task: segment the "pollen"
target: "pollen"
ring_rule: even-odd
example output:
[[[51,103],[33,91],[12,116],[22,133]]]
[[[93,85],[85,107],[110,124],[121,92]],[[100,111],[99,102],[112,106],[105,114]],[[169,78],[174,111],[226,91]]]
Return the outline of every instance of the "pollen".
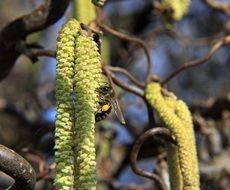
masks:
[[[106,104],[102,106],[101,109],[104,113],[105,112],[109,110],[110,109],[110,105],[108,104]]]

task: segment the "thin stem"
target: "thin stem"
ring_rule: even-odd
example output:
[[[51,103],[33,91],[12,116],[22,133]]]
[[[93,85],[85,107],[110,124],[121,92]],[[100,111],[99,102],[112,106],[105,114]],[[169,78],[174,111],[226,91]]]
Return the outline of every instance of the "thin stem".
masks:
[[[98,26],[104,30],[105,31],[121,39],[135,43],[142,47],[146,55],[147,61],[147,66],[146,83],[148,83],[151,79],[152,63],[152,62],[149,51],[147,47],[145,42],[144,41],[140,39],[127,34],[122,33],[115,30],[99,21],[97,21]]]
[[[112,78],[114,83],[117,84],[117,85],[125,90],[127,90],[127,91],[136,95],[142,98],[144,97],[144,91],[140,89],[135,86],[128,84],[125,83],[121,80],[113,73],[108,69],[106,70],[108,71],[106,71],[108,75]],[[107,69],[106,68],[106,65],[103,65],[103,70]]]
[[[29,53],[26,54],[26,56],[31,57],[45,56],[55,58],[56,56],[56,52],[54,50],[42,49],[37,49],[35,50],[31,49]]]
[[[134,76],[129,72],[127,70],[120,67],[112,67],[108,66],[109,70],[115,72],[119,72],[123,74],[131,80],[129,81],[131,81],[136,85],[141,88],[144,88],[145,86],[145,84],[134,78]]]
[[[184,64],[180,67],[171,73],[163,80],[161,84],[163,85],[165,84],[174,77],[181,72],[192,67],[194,67],[202,64],[209,60],[223,45],[225,45],[229,44],[230,38],[230,36],[225,36],[227,37],[221,38],[223,39],[214,44],[210,50],[204,57],[194,60],[188,62]]]

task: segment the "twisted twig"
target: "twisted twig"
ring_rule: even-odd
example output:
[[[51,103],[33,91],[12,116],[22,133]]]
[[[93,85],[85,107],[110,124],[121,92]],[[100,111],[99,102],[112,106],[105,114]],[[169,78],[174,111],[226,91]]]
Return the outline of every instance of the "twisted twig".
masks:
[[[125,83],[117,77],[116,77],[114,73],[112,73],[108,68],[107,71],[108,75],[110,75],[113,80],[113,82],[119,86],[120,87],[128,91],[129,92],[134,94],[142,98],[144,97],[144,91],[141,89],[135,86],[128,84]],[[103,65],[103,70],[105,69],[106,65]]]
[[[181,72],[192,67],[194,67],[202,64],[209,60],[221,47],[230,43],[230,36],[226,36],[219,41],[214,44],[210,50],[204,57],[191,61],[188,62],[184,64],[180,67],[171,73],[163,80],[161,84],[163,85],[165,84],[174,77]]]
[[[133,36],[119,32],[113,29],[107,25],[103,24],[101,21],[97,21],[98,26],[103,30],[109,33],[110,33],[115,36],[120,38],[121,39],[129,41],[137,44],[142,47],[146,55],[147,61],[147,67],[146,82],[149,82],[151,79],[152,66],[152,62],[150,54],[145,42],[142,40]]]
[[[128,78],[136,85],[141,88],[144,88],[145,84],[144,86],[144,83],[141,82],[135,78],[134,77],[131,73],[127,71],[127,70],[120,67],[110,67],[109,65],[109,69],[114,72],[118,72],[123,74]]]
[[[132,150],[130,160],[131,158],[131,166],[133,171],[137,174],[150,179],[157,182],[161,188],[161,189],[166,190],[167,190],[167,188],[163,181],[160,178],[160,177],[155,174],[151,173],[152,172],[145,171],[139,168],[137,164],[137,157],[140,149],[142,145],[148,138],[153,137],[153,136],[158,134],[163,135],[167,138],[167,142],[169,139],[172,143],[173,141],[169,130],[165,128],[163,128],[157,127],[159,128],[154,128],[147,131],[138,138],[134,145]]]

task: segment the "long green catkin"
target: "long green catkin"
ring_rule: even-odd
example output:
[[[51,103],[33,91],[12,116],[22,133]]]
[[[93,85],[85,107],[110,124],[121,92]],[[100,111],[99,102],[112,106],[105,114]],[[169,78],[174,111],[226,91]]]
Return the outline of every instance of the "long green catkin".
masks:
[[[181,100],[177,100],[175,96],[164,97],[161,92],[161,87],[159,83],[148,83],[146,90],[146,98],[147,100],[157,113],[167,128],[169,128],[176,140],[177,146],[172,147],[168,147],[171,152],[170,154],[177,154],[178,159],[176,158],[170,159],[172,165],[170,173],[172,177],[170,181],[172,190],[199,190],[199,173],[197,156],[196,149],[195,140],[191,115],[185,103]],[[177,174],[178,178],[174,178]]]
[[[65,190],[70,190],[73,186],[73,162],[74,162],[72,149],[73,145],[73,135],[72,131],[73,125],[73,107],[71,95],[73,93],[74,79],[75,52],[75,39],[77,35],[77,31],[80,27],[79,23],[75,20],[71,20],[64,25],[59,33],[57,41],[57,51],[56,82],[56,119],[55,126],[56,124],[55,133],[55,153],[56,169],[55,184],[58,189]]]
[[[91,190],[96,189],[96,165],[95,142],[95,115],[98,103],[98,89],[102,81],[102,76],[101,61],[99,51],[97,45],[94,41],[90,31],[87,31],[81,28],[79,23],[75,20],[71,20],[65,24],[59,34],[57,49],[57,82],[56,86],[57,110],[56,120],[55,143],[56,153],[55,151],[56,167],[56,171],[55,184],[58,189]]]
[[[96,107],[98,100],[97,88],[98,88],[102,79],[102,75],[100,55],[98,49],[97,44],[93,40],[93,38],[82,33],[76,40],[76,46],[75,73],[75,80],[76,86],[74,91],[76,92],[76,117],[74,130],[76,136],[75,141],[75,151],[77,156],[75,163],[75,185],[76,189],[81,190],[91,189],[90,190],[96,189],[96,166],[95,143],[95,117]]]

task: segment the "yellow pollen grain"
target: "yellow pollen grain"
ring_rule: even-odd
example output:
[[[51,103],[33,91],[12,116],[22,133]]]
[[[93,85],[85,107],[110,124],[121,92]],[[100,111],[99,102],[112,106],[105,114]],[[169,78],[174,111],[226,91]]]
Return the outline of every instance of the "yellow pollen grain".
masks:
[[[110,105],[106,104],[102,106],[101,110],[104,112],[108,111],[110,109]]]

